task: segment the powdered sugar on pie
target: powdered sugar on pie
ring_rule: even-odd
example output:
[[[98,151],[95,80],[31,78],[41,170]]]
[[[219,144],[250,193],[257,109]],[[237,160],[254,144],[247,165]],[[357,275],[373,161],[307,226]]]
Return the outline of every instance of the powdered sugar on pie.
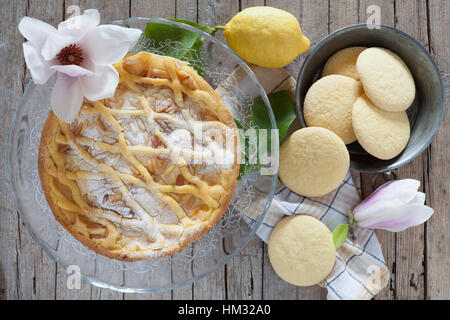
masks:
[[[58,120],[51,112],[43,129],[40,148],[39,169],[44,192],[57,220],[81,242],[97,252],[113,258],[124,260],[136,260],[167,256],[179,251],[204,233],[219,220],[229,203],[233,194],[239,169],[239,140],[236,126],[230,114],[212,88],[188,64],[172,58],[142,52],[130,55],[115,65],[120,77],[120,83],[113,98],[93,102],[85,101],[78,117],[71,125]]]

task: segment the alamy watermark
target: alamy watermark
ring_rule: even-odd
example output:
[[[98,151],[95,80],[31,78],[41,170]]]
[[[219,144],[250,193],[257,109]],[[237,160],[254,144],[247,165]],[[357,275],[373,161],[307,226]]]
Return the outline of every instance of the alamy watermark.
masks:
[[[68,275],[66,285],[68,289],[73,290],[80,290],[81,288],[81,276],[80,267],[77,265],[69,265],[66,271]]]
[[[377,5],[369,5],[367,8],[366,13],[369,15],[366,22],[367,26],[367,28],[372,29],[380,29],[381,27],[381,8]]]
[[[366,271],[369,276],[366,282],[366,288],[373,292],[377,292],[383,288],[387,280],[386,278],[386,274],[382,272],[382,269],[377,265],[370,265],[367,269]]]
[[[175,129],[167,135],[167,141],[170,145],[169,151],[168,155],[173,163],[180,165],[186,164],[191,165],[215,165],[219,167],[225,168],[233,166],[234,164],[251,165],[258,167],[261,175],[272,175],[276,173],[277,169],[276,165],[277,161],[276,157],[279,144],[279,131],[276,129],[259,129],[251,128],[246,130],[229,128],[225,129],[213,128],[201,124],[193,128],[192,136],[190,131],[186,129]]]

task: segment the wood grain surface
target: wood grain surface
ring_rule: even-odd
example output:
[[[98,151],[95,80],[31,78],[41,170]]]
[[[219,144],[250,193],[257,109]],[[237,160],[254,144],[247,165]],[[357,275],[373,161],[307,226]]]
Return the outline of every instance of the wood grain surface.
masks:
[[[197,0],[43,0],[0,0],[2,10],[0,14],[0,56],[2,68],[0,79],[0,257],[0,299],[324,299],[327,291],[319,287],[301,288],[289,285],[278,278],[268,260],[266,245],[258,237],[253,238],[245,249],[223,268],[199,282],[171,291],[152,294],[125,294],[95,287],[83,282],[81,290],[69,290],[66,285],[67,276],[65,270],[50,259],[32,239],[18,216],[10,189],[7,162],[8,135],[15,107],[29,78],[23,59],[22,48],[23,39],[17,29],[20,19],[25,15],[41,19],[53,25],[70,16],[71,5],[78,5],[81,9],[98,8],[104,22],[133,16],[175,18],[187,19],[212,26],[225,24],[234,14],[247,7],[259,5],[267,5],[287,10],[300,20],[303,32],[310,38],[312,47],[331,32],[348,25],[366,22],[370,14],[367,10],[370,5],[378,5],[381,10],[381,23],[395,27],[412,35],[429,51],[439,67],[444,81],[447,100],[449,96],[450,78],[449,32],[450,28],[448,4],[446,0],[230,0],[223,1]],[[377,232],[388,265],[392,275],[389,285],[375,299],[450,299],[450,244],[449,199],[448,190],[450,186],[449,161],[450,117],[447,111],[439,132],[429,148],[411,163],[395,171],[399,178],[415,178],[422,182],[421,190],[427,194],[427,204],[434,208],[436,214],[427,223],[401,233]],[[353,177],[364,198],[372,192],[372,175],[353,172]],[[298,56],[287,68],[296,78],[305,56]],[[218,33],[217,38],[223,40],[223,35]]]

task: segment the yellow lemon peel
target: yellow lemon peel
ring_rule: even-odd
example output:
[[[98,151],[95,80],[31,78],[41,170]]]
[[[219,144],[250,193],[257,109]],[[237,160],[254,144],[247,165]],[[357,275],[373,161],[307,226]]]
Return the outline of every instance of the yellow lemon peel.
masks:
[[[306,51],[310,48],[310,40],[302,34],[301,28],[297,18],[288,12],[271,7],[250,7],[238,13],[225,25],[224,32],[225,37],[230,48],[246,61],[261,66],[268,68],[278,68],[283,67],[290,63],[300,54]]]

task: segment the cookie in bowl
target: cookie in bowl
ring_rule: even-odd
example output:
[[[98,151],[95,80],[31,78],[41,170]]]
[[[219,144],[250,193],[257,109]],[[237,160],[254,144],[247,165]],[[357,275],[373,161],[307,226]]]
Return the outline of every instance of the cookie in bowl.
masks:
[[[333,132],[341,138],[345,144],[352,144],[356,139],[352,126],[352,112],[353,104],[363,93],[362,87],[359,81],[347,76],[333,74],[322,78],[315,82],[308,91],[304,101],[303,116],[308,127],[323,127]]]
[[[360,80],[360,77],[358,73],[356,68],[356,64],[358,57],[360,53],[367,49],[367,47],[354,46],[356,47],[351,47],[342,49],[338,51],[329,58],[325,64],[322,73],[322,77],[330,75],[337,74],[345,76],[350,77],[356,80]]]
[[[79,241],[97,253],[119,260],[132,261],[168,256],[180,251],[208,231],[221,217],[229,205],[235,188],[240,162],[239,135],[232,116],[209,84],[184,62],[173,58],[156,55],[147,51],[127,55],[123,60],[114,65],[121,78],[114,97],[97,101],[85,101],[77,117],[71,124],[61,121],[51,112],[46,121],[41,137],[38,168],[44,193],[56,219]]]
[[[394,158],[402,152],[408,144],[410,136],[410,125],[406,111],[396,112],[389,112],[381,109],[375,106],[365,94],[355,101],[352,114],[353,126],[355,133],[361,146],[370,154],[378,159],[387,160]]]

